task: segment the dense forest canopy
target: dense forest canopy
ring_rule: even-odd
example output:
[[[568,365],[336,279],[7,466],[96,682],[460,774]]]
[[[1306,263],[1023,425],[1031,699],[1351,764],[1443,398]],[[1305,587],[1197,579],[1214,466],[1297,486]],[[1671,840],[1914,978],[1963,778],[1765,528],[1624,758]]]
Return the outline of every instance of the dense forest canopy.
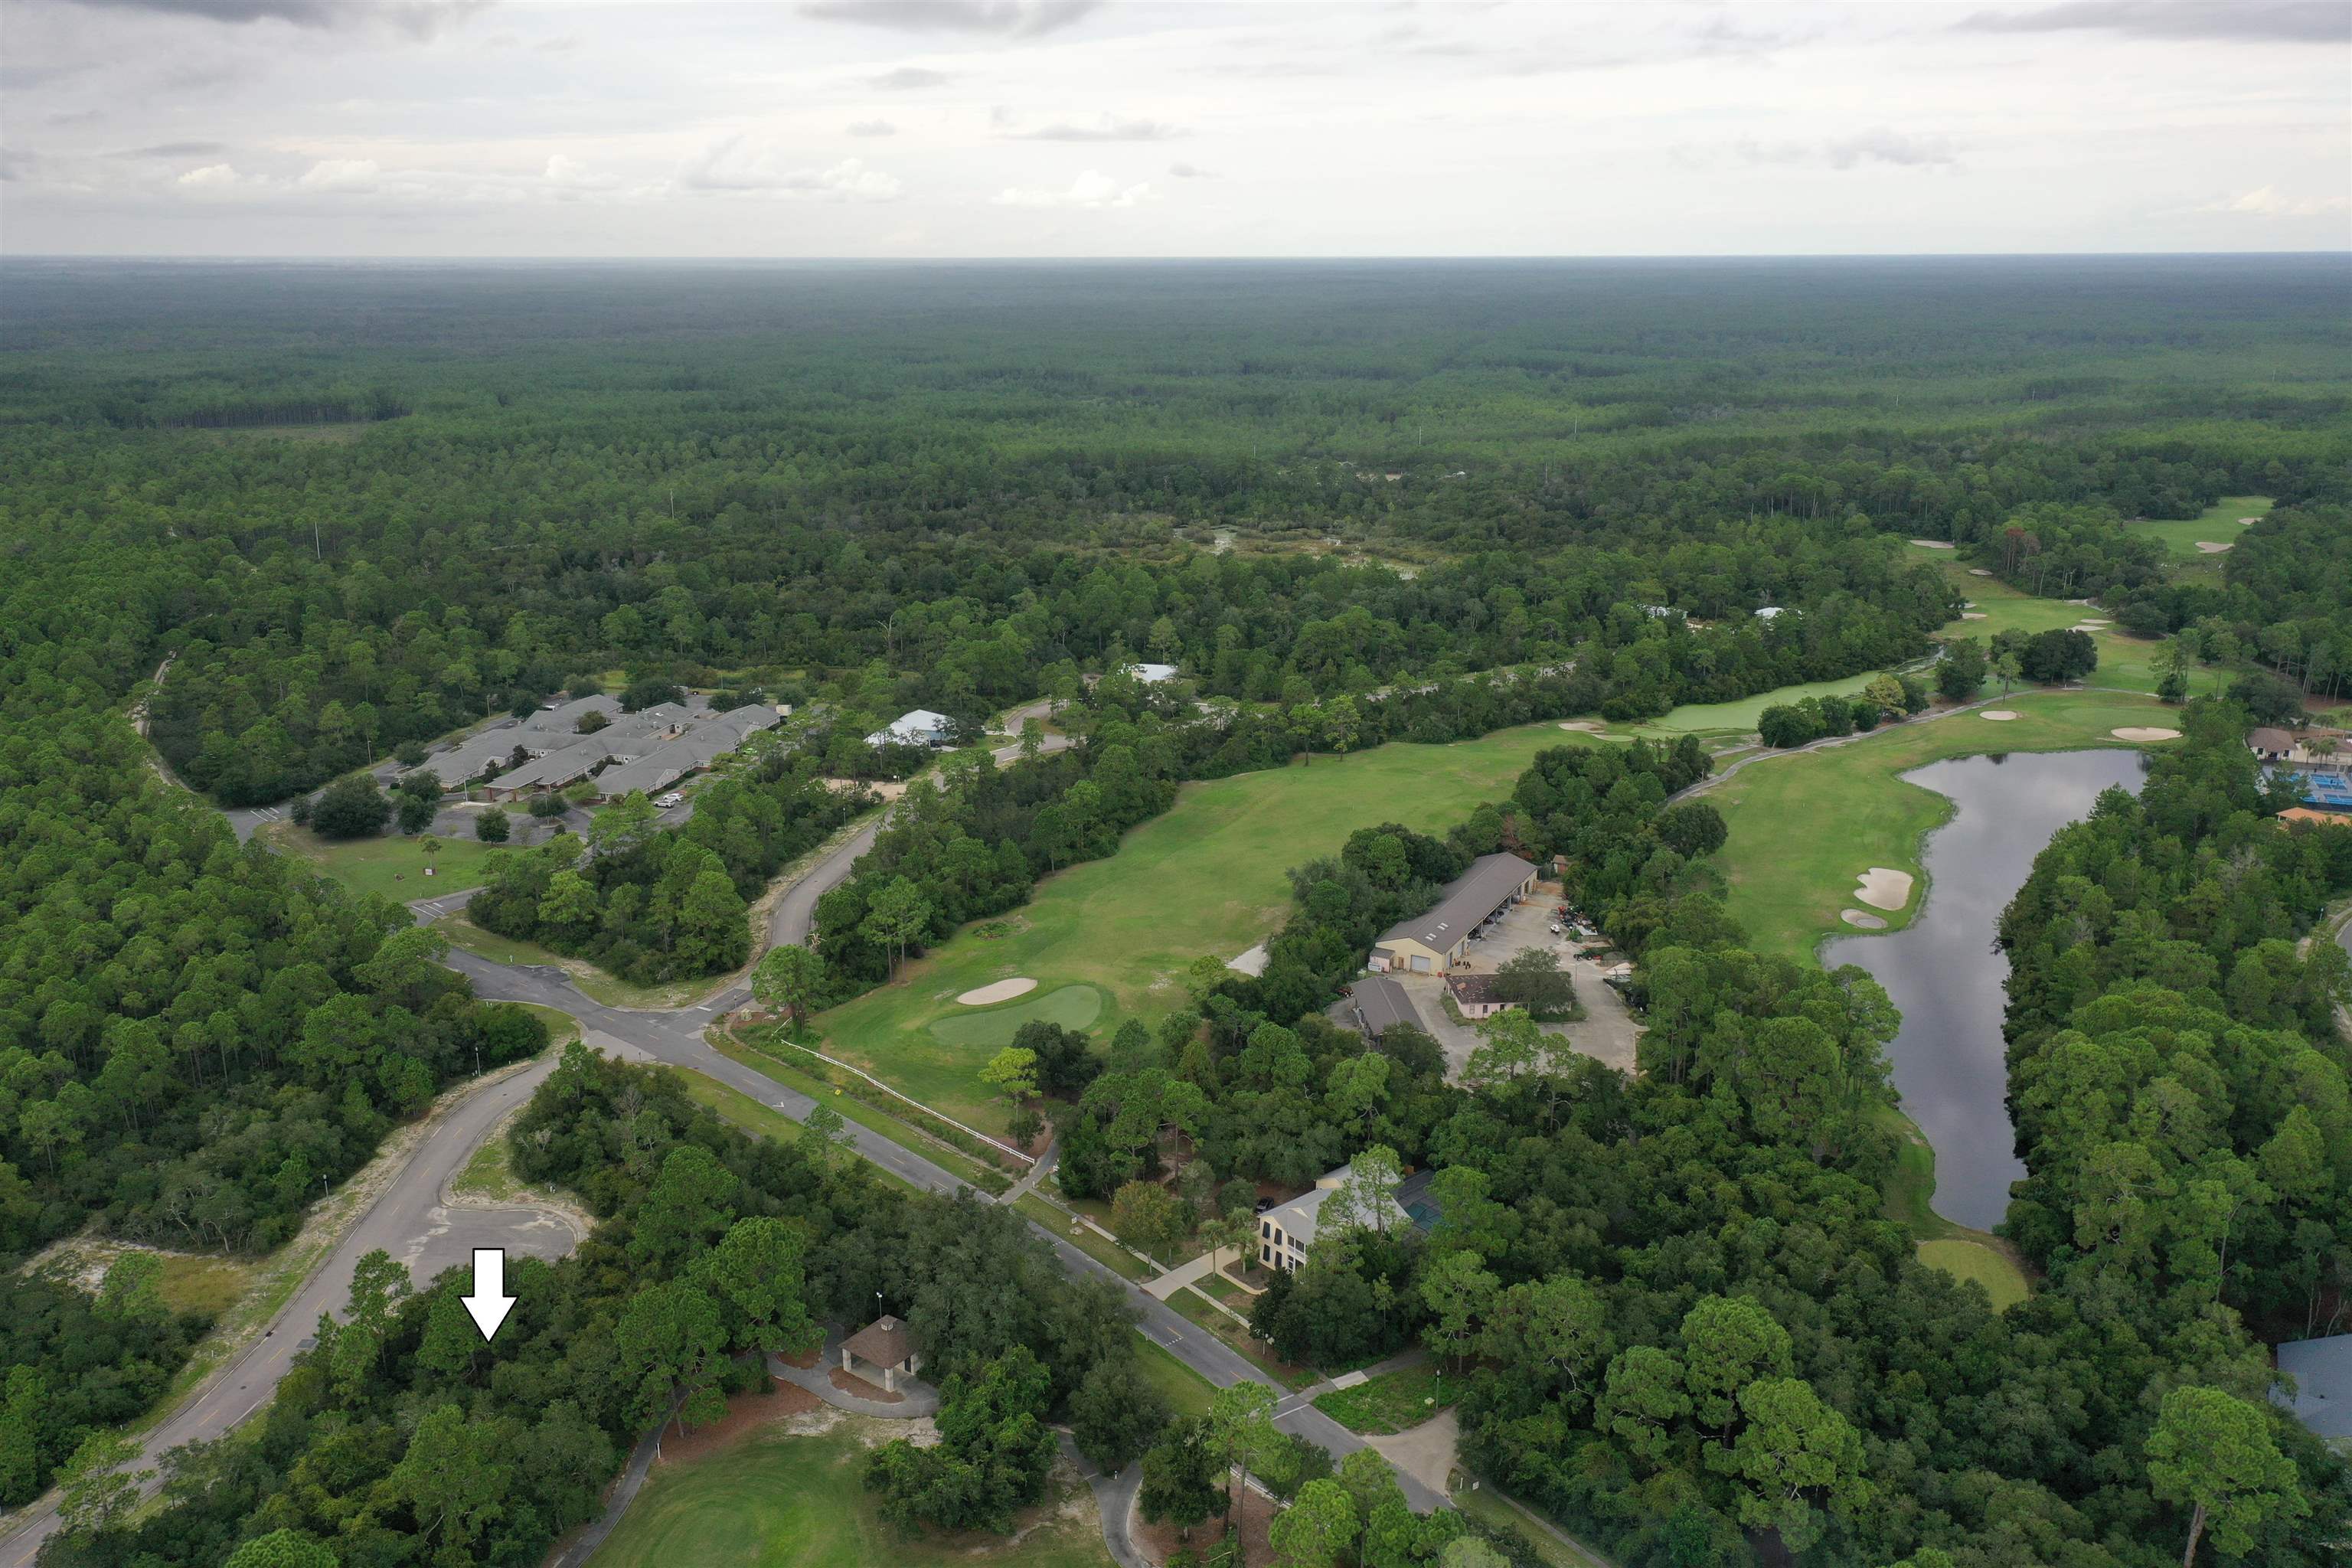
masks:
[[[405,914],[235,837],[212,806],[271,804],[562,690],[688,688],[798,705],[799,722],[661,829],[633,802],[594,844],[505,851],[478,918],[646,982],[727,971],[749,956],[758,892],[861,805],[820,779],[913,769],[861,737],[909,707],[937,708],[966,732],[1014,702],[1055,697],[1068,750],[920,781],[814,918],[822,968],[793,978],[793,1007],[841,998],[1170,806],[1179,784],[1401,739],[1440,742],[1578,713],[1623,720],[1921,661],[1961,603],[1915,535],[2053,598],[2098,593],[2128,632],[2175,634],[2290,713],[2352,673],[2352,268],[2312,258],[870,267],[0,265],[0,1250],[12,1263],[69,1232],[253,1257],[457,1077],[543,1047],[533,1016],[474,1000]],[[1072,1197],[1111,1196],[1158,1175],[1170,1127],[1225,1193],[1397,1158],[1437,1171],[1444,1218],[1433,1235],[1341,1235],[1262,1304],[1261,1331],[1300,1355],[1370,1358],[1419,1340],[1465,1377],[1465,1456],[1631,1563],[2137,1567],[2179,1558],[2179,1445],[2202,1412],[2253,1431],[2302,1507],[2255,1520],[2240,1560],[2315,1563],[2347,1516],[2342,1465],[2263,1407],[2263,1335],[2325,1327],[2348,1287],[2342,966],[2295,945],[2352,879],[2342,841],[2280,831],[2227,708],[2198,706],[2146,793],[2061,836],[2010,914],[2012,1074],[2028,1179],[2008,1228],[2047,1282],[2008,1314],[1917,1259],[1881,1207],[1891,1009],[1870,981],[1758,955],[1719,902],[1722,818],[1667,797],[1709,771],[1699,746],[1552,751],[1444,839],[1388,823],[1292,871],[1297,904],[1258,978],[1213,971],[1158,1032],[1031,1037]],[[885,1291],[999,1443],[878,1466],[894,1519],[998,1523],[1041,1474],[1040,1421],[1072,1418],[1090,1453],[1131,1458],[1144,1414],[1116,1295],[1066,1289],[1008,1210],[899,1197],[815,1142],[787,1149],[730,1131],[663,1075],[572,1056],[532,1104],[521,1174],[571,1187],[606,1222],[494,1354],[472,1350],[450,1285],[372,1275],[350,1334],[325,1334],[254,1434],[181,1464],[162,1512],[72,1536],[67,1562],[205,1564],[275,1531],[343,1542],[353,1562],[533,1561],[675,1395],[704,1415],[746,1352],[805,1326],[750,1316],[716,1258],[772,1264],[808,1313],[848,1316]],[[1652,1026],[1631,1079],[1504,1026],[1455,1079],[1416,1030],[1369,1048],[1321,1015],[1374,932],[1484,851],[1565,857],[1570,891],[1640,968]],[[91,1295],[21,1276],[0,1427],[0,1500],[20,1501],[171,1380],[203,1321],[161,1310],[135,1268]],[[2233,494],[2277,503],[2215,572],[2170,574],[2128,520],[2191,516]],[[1793,742],[1917,708],[1933,681],[1918,671],[1851,704],[1780,707]],[[430,1486],[472,1466],[513,1500],[427,1542]],[[1137,658],[1180,666],[1182,697],[1118,673]],[[975,1307],[956,1286],[990,1269],[1020,1286]]]

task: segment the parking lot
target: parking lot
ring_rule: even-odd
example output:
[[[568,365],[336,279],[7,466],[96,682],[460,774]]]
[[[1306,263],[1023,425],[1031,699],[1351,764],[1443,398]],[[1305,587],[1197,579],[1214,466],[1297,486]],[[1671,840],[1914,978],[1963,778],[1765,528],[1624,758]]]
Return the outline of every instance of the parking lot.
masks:
[[[1576,957],[1574,940],[1549,932],[1559,898],[1539,884],[1537,893],[1505,914],[1482,939],[1468,943],[1466,973],[1494,973],[1505,961],[1528,948],[1549,949],[1560,958],[1562,969],[1570,974],[1585,1016],[1573,1022],[1543,1024],[1544,1032],[1564,1037],[1574,1049],[1623,1071],[1633,1071],[1639,1027],[1622,996],[1601,981],[1607,964]],[[1454,1022],[1445,1009],[1442,977],[1394,973],[1412,999],[1423,1025],[1446,1052],[1449,1077],[1458,1078],[1481,1041],[1474,1026]]]

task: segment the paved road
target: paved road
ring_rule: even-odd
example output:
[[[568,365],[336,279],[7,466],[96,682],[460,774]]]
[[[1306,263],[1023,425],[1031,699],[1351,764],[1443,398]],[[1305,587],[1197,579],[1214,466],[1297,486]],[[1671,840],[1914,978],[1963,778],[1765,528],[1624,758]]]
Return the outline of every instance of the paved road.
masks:
[[[504,1116],[523,1103],[553,1068],[549,1058],[476,1090],[440,1121],[391,1180],[383,1193],[245,1353],[205,1384],[196,1396],[148,1434],[139,1465],[148,1468],[172,1447],[221,1436],[268,1401],[323,1312],[343,1310],[358,1258],[379,1247],[407,1266],[412,1279],[420,1284],[449,1267],[468,1263],[475,1247],[503,1247],[511,1254],[552,1258],[569,1254],[581,1239],[562,1219],[538,1209],[452,1207],[442,1203],[443,1189]],[[55,1494],[27,1508],[16,1534],[0,1543],[0,1568],[26,1568],[55,1525]]]

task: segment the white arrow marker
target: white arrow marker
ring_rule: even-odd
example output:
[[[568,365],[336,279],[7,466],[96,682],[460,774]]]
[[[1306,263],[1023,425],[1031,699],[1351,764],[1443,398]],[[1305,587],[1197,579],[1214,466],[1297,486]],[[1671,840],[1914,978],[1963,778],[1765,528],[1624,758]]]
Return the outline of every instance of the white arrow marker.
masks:
[[[512,1308],[516,1299],[505,1292],[503,1278],[504,1254],[503,1248],[477,1248],[472,1251],[473,1292],[460,1299],[487,1342],[490,1341]]]

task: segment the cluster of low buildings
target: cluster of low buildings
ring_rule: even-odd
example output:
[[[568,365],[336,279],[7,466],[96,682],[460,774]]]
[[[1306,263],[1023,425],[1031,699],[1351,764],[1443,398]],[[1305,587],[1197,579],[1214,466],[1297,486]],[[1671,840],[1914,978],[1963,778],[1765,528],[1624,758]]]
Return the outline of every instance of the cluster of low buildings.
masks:
[[[484,731],[427,758],[421,770],[435,775],[446,793],[465,793],[493,801],[511,801],[593,780],[598,799],[613,800],[638,791],[650,795],[709,767],[720,757],[740,749],[751,735],[777,726],[788,711],[787,707],[748,704],[720,713],[697,698],[625,713],[616,699],[600,694],[545,707],[518,727]],[[593,715],[603,720],[603,727],[581,731]]]

